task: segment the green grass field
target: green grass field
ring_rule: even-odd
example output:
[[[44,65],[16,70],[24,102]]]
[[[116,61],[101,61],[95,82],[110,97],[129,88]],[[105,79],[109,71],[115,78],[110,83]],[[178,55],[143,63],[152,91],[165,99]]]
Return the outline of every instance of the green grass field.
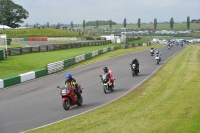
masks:
[[[78,37],[82,38],[84,36],[79,35],[78,32],[69,30],[58,29],[48,28],[43,28],[39,29],[35,28],[29,28],[25,29],[17,29],[5,30],[1,30],[0,33],[2,34],[6,34],[7,36],[7,38],[17,38],[34,37]]]
[[[199,98],[200,90],[200,83],[199,85],[200,77],[200,46],[191,45],[178,54],[167,62],[156,74],[136,90],[130,93],[124,97],[119,99],[111,104],[105,106],[98,109],[59,123],[33,131],[28,131],[31,133],[64,133],[68,132],[73,133],[133,133],[200,133],[200,103],[199,105],[200,97]]]

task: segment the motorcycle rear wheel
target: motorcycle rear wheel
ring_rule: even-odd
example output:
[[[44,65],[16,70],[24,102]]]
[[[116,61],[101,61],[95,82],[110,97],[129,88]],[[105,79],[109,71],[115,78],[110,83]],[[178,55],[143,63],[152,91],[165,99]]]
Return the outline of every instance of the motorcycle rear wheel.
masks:
[[[71,103],[69,99],[68,100],[62,101],[63,108],[66,110],[69,110],[70,109],[70,105]]]
[[[83,100],[81,93],[78,97],[77,105],[80,106],[82,106]]]

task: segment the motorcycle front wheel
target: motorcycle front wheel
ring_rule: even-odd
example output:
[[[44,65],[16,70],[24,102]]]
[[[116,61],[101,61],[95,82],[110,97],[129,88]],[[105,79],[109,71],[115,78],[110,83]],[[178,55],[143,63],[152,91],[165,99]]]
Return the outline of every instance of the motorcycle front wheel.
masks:
[[[134,70],[132,70],[132,71],[132,75],[134,78],[135,74]]]
[[[159,63],[159,60],[156,60],[158,66]]]
[[[68,100],[62,101],[63,108],[66,110],[69,110],[70,108],[70,103],[71,105],[69,98]]]
[[[109,93],[108,92],[108,86],[106,85],[104,85],[103,88],[105,94]]]
[[[83,101],[83,100],[81,93],[78,97],[77,105],[80,106],[82,105]]]

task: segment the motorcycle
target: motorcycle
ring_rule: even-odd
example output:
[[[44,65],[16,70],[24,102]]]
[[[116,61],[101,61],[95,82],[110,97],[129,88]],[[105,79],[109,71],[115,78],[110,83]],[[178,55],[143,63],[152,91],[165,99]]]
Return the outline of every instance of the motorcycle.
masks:
[[[155,55],[154,54],[154,50],[152,48],[150,51],[151,56]]]
[[[136,68],[136,64],[130,64],[130,68],[131,70],[132,76],[136,76],[134,75],[138,76],[139,71],[140,70]]]
[[[78,91],[80,95],[78,95],[74,92],[74,88],[70,86],[65,86],[61,88],[59,86],[56,88],[60,88],[60,94],[62,98],[62,103],[63,107],[65,110],[69,110],[71,106],[72,106],[76,105],[81,106],[83,102],[83,98],[81,94],[82,92],[83,87],[82,89],[80,84],[79,86],[78,84]]]
[[[109,83],[109,77],[108,73],[106,73],[102,75],[98,75],[101,77],[101,81],[103,84],[103,90],[106,95],[107,93],[114,90],[114,88],[115,82],[111,83]],[[114,80],[115,80],[115,79],[114,78]]]
[[[161,58],[158,53],[157,55],[156,53],[155,58],[157,65],[158,65],[161,60]]]

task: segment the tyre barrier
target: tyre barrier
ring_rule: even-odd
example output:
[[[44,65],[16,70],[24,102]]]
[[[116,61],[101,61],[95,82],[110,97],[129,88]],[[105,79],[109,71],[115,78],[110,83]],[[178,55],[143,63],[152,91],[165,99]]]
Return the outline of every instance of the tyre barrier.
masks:
[[[104,48],[101,50],[92,51],[91,53],[84,54],[76,56],[73,58],[65,60],[59,61],[59,63],[57,62],[52,63],[48,64],[47,63],[47,68],[48,74],[49,74],[62,70],[64,68],[72,65],[78,63],[87,59],[89,59],[100,54],[104,53],[108,51],[115,50],[118,48],[114,46],[109,48]]]

